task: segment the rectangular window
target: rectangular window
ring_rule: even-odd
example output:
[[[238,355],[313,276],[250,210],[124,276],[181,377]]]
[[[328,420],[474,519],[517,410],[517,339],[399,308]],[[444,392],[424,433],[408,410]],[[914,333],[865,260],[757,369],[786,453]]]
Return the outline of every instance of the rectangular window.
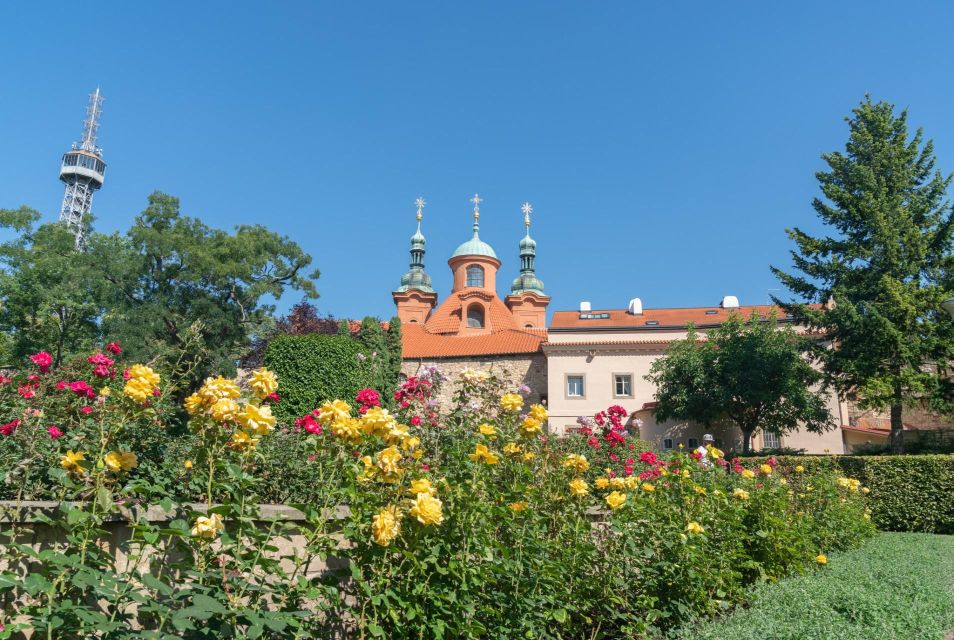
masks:
[[[762,436],[763,444],[763,449],[776,449],[780,448],[780,439],[778,433],[763,432]]]
[[[614,374],[614,397],[633,397],[632,382],[632,374]]]
[[[672,450],[673,448],[673,440],[670,438],[665,438],[663,441],[663,449],[666,450]]]
[[[698,439],[694,438],[689,438],[688,441],[688,447],[691,451],[692,450],[696,449],[698,446]]]
[[[567,397],[584,397],[584,377],[580,375],[571,375],[567,377]]]

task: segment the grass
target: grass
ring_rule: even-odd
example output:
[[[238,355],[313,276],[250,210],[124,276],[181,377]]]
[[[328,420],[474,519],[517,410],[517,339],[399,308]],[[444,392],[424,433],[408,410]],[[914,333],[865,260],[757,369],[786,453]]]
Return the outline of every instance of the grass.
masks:
[[[831,638],[841,640],[943,640],[946,631],[954,629],[954,536],[907,533],[883,533],[859,549],[830,556],[828,565],[808,573],[756,587],[750,607],[736,611],[725,618],[685,626],[673,636],[682,640],[793,640],[805,638]]]

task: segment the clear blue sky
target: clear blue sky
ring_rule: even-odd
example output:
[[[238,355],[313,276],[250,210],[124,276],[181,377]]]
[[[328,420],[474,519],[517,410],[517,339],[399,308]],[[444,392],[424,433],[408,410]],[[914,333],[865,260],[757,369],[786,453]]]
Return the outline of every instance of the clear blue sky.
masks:
[[[820,153],[844,146],[844,117],[866,92],[909,108],[911,121],[935,139],[941,169],[954,170],[954,3],[824,2],[329,3],[293,2],[11,3],[4,8],[0,113],[4,146],[0,176],[0,207],[30,205],[54,220],[63,194],[57,176],[60,154],[79,137],[88,93],[99,84],[106,98],[100,140],[108,165],[106,183],[93,202],[99,230],[126,229],[154,189],[180,196],[184,212],[226,229],[240,223],[261,223],[298,241],[321,268],[319,310],[341,317],[392,316],[390,293],[407,267],[416,196],[426,197],[427,266],[442,297],[450,288],[447,257],[470,234],[472,193],[483,196],[481,234],[503,260],[499,291],[504,296],[518,269],[517,244],[523,232],[520,204],[528,199],[535,207],[533,232],[538,242],[538,272],[553,299],[550,310],[573,308],[584,298],[596,308],[621,307],[637,295],[647,307],[708,305],[731,293],[744,303],[762,303],[777,286],[768,264],[788,264],[786,226],[818,227],[811,206]]]

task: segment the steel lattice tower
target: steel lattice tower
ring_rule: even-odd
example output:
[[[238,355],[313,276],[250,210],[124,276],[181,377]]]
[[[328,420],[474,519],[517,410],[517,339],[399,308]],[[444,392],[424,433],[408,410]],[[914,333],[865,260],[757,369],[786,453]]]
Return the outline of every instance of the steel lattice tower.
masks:
[[[84,235],[91,210],[93,193],[103,185],[106,164],[102,158],[102,151],[96,144],[103,99],[98,88],[90,96],[81,142],[73,144],[71,150],[63,155],[59,178],[66,184],[60,218],[75,235],[77,248],[84,247]]]

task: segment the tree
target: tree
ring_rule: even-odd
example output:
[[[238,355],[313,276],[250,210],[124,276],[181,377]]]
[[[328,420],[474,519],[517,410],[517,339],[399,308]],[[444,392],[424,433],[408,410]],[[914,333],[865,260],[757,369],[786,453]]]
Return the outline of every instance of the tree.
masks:
[[[752,437],[758,429],[781,435],[801,427],[817,434],[835,426],[827,406],[824,391],[818,387],[822,377],[803,356],[804,340],[790,327],[779,328],[774,318],[764,321],[754,316],[746,323],[736,313],[718,328],[708,332],[708,340],[700,340],[691,328],[686,340],[674,342],[664,356],[654,363],[646,379],[657,385],[655,414],[658,420],[677,419],[692,420],[708,426],[728,420],[741,430],[743,437],[743,453],[749,453]]]
[[[389,322],[386,337],[388,360],[388,377],[387,382],[388,386],[386,398],[397,389],[400,378],[403,356],[401,319],[397,316],[393,316]]]
[[[772,268],[783,284],[802,300],[785,307],[813,330],[824,333],[837,347],[829,350],[817,344],[813,354],[822,364],[829,383],[843,395],[856,394],[862,407],[891,410],[891,448],[899,453],[903,446],[903,406],[933,401],[942,404],[951,391],[948,381],[948,366],[954,356],[954,327],[939,304],[952,293],[952,236],[954,221],[945,193],[952,179],[936,170],[933,142],[924,142],[921,129],[909,138],[906,110],[895,116],[894,105],[865,98],[847,119],[850,134],[844,152],[837,151],[823,155],[828,168],[816,174],[823,198],[815,198],[812,204],[821,221],[829,228],[829,235],[815,237],[796,227],[786,231],[797,247],[791,252],[796,274]],[[824,308],[807,304],[834,301]]]
[[[264,297],[279,298],[287,288],[300,290],[310,297],[318,297],[312,281],[319,273],[303,273],[312,260],[297,244],[260,226],[238,226],[234,234],[206,226],[200,220],[181,215],[178,198],[157,192],[149,196],[149,203],[125,237],[95,234],[88,240],[89,252],[101,266],[101,275],[110,285],[109,312],[103,319],[103,331],[111,337],[123,339],[131,347],[132,357],[146,357],[157,352],[171,352],[192,371],[188,377],[195,380],[211,371],[230,371],[250,342],[249,337],[273,313],[273,306],[263,303]]]
[[[389,387],[388,382],[389,358],[387,337],[379,319],[368,315],[362,321],[358,332],[357,339],[367,350],[371,356],[373,375],[373,387],[380,393],[383,398],[389,398],[394,389]]]
[[[51,351],[56,367],[70,354],[88,350],[99,334],[98,321],[103,312],[102,279],[95,276],[99,268],[89,255],[75,252],[74,237],[64,225],[48,224],[35,227],[40,218],[39,212],[25,207],[15,210],[0,210],[0,228],[9,229],[16,234],[13,239],[0,244],[0,325],[7,338],[6,364],[20,361],[28,355],[43,350]]]

